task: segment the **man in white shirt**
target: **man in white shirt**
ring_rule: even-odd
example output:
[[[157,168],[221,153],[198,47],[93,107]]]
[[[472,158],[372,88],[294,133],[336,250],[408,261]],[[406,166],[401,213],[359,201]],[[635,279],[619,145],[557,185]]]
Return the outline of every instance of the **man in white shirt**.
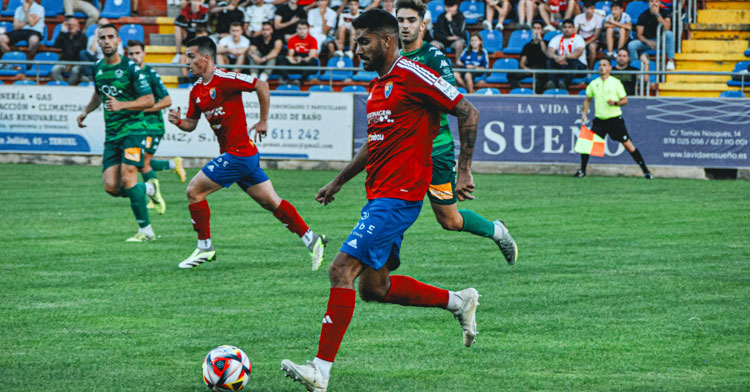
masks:
[[[260,36],[262,31],[262,26],[263,22],[274,18],[275,8],[272,4],[265,4],[263,0],[255,0],[253,4],[245,8],[245,13],[246,17],[245,21],[248,25],[246,34],[251,38]]]
[[[321,51],[330,42],[334,41],[332,37],[334,28],[337,21],[337,15],[335,11],[328,7],[329,3],[329,0],[317,0],[316,3],[317,7],[308,11],[309,34],[317,40],[318,44],[318,50]]]
[[[13,21],[13,30],[0,35],[0,49],[4,52],[10,51],[10,46],[20,41],[27,41],[28,47],[26,52],[29,59],[32,59],[36,53],[44,31],[44,26],[45,12],[44,8],[33,0],[24,0],[21,6],[16,8]]]
[[[230,35],[223,38],[219,41],[217,48],[217,64],[222,65],[228,64],[241,65],[245,64],[246,55],[250,46],[250,42],[243,34],[243,27],[241,22],[233,22],[230,26]],[[237,68],[233,72],[241,72],[241,69]]]
[[[577,15],[574,19],[574,25],[578,34],[585,40],[587,55],[588,53],[587,62],[589,67],[593,67],[598,49],[598,39],[600,35],[603,21],[602,16],[595,12],[595,3],[591,0],[586,0],[584,3],[584,13]]]
[[[607,56],[611,58],[616,58],[617,49],[626,48],[632,28],[632,20],[629,14],[625,13],[623,5],[621,0],[615,0],[611,6],[611,14],[607,16],[604,22],[607,50]],[[617,47],[614,46],[615,36],[617,36]]]
[[[562,23],[562,28],[563,34],[555,37],[548,43],[547,54],[549,58],[546,69],[573,70],[587,69],[585,43],[584,39],[579,35],[575,33],[574,22],[570,19],[565,19]],[[549,80],[545,85],[545,89],[556,88],[566,89],[575,75],[570,73],[563,74],[549,74]]]
[[[345,55],[350,58],[353,58],[353,51],[355,47],[354,32],[352,28],[351,23],[356,17],[360,15],[359,8],[359,0],[348,0],[348,12],[342,13],[339,18],[338,26],[336,34],[337,38],[336,40],[337,50],[334,56],[341,56]],[[348,41],[349,50],[344,53],[345,45]]]

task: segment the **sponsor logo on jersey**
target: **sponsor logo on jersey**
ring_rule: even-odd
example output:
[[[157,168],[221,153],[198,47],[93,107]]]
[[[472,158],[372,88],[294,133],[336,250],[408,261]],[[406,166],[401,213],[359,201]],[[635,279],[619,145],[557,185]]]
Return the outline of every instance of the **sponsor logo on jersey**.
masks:
[[[384,91],[385,98],[388,98],[391,93],[393,89],[393,82],[387,82],[385,86]]]
[[[384,135],[382,134],[369,134],[368,137],[368,142],[384,141]]]
[[[210,121],[213,117],[220,116],[222,116],[226,114],[223,109],[223,105],[216,108],[205,112],[204,112],[206,119]]]
[[[430,184],[429,189],[429,193],[434,197],[440,200],[448,200],[453,199],[453,188],[451,183],[447,183],[443,184],[436,185],[434,184]]]
[[[355,249],[357,249],[357,240],[355,239],[353,239],[349,241],[348,240],[347,245]]]
[[[384,122],[391,123],[395,120],[390,119],[391,111],[389,110],[381,110],[373,112],[367,114],[367,120],[368,126],[376,123],[380,123]]]
[[[454,100],[459,94],[458,90],[453,86],[441,77],[439,77],[433,84],[438,90],[451,100]]]
[[[141,148],[139,147],[132,147],[124,150],[124,158],[131,161],[138,162],[141,160]]]
[[[215,99],[216,95],[216,91],[215,88],[211,88],[209,91],[209,96],[210,94],[211,99]]]

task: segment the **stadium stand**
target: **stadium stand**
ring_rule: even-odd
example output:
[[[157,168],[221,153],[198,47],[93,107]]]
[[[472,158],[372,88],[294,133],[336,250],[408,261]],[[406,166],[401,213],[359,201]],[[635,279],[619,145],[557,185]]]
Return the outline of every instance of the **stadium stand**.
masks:
[[[99,25],[93,24],[86,29],[85,33],[87,37],[94,35],[98,26]]]
[[[744,55],[750,57],[750,40],[748,43],[748,48],[744,53]]]
[[[604,14],[603,16],[609,15],[611,12],[611,6],[612,2],[610,1],[597,1],[595,4],[595,9],[600,11]]]
[[[106,0],[102,9],[101,17],[115,19],[130,16],[130,11],[131,7],[130,0]]]
[[[274,90],[279,91],[300,91],[300,87],[296,85],[290,84],[282,84],[284,85],[280,85]]]
[[[644,11],[648,10],[648,1],[631,1],[626,7],[625,12],[630,16],[632,21],[634,26],[638,20],[640,16]],[[631,38],[635,38],[634,33],[631,33]]]
[[[459,87],[461,86],[455,88],[462,94],[467,94],[467,90],[463,87]]]
[[[310,92],[332,92],[333,90],[331,86],[322,84],[316,84],[318,85],[313,85],[307,90]]]
[[[14,76],[18,74],[24,72],[20,69],[26,67],[22,64],[12,64],[6,64],[0,71],[0,76]],[[27,59],[26,54],[20,51],[12,51],[6,53],[2,55],[1,60],[12,61],[26,61]]]
[[[472,25],[477,23],[483,20],[485,15],[485,5],[483,1],[467,0],[461,2],[459,6],[459,11],[463,13],[466,20],[466,25]],[[432,17],[436,18],[435,16]]]
[[[501,58],[503,59],[498,59],[493,63],[492,69],[518,69],[519,65],[518,60],[514,58]],[[489,83],[508,83],[507,73],[501,73],[492,73],[488,76],[487,81]]]
[[[520,54],[523,48],[526,44],[532,40],[532,34],[530,30],[516,30],[511,34],[507,45],[505,49],[503,49],[503,53],[507,55],[512,54],[516,55]]]
[[[510,90],[509,94],[512,95],[533,95],[534,93],[532,89],[526,88],[520,87],[522,88],[517,88]]]
[[[45,18],[53,17],[59,15],[63,14],[63,0],[42,0],[41,3],[42,6],[45,10]]]
[[[119,29],[119,34],[124,46],[127,45],[128,40],[135,40],[139,41],[144,42],[144,29],[142,26],[135,24],[128,24],[122,25]]]
[[[503,33],[493,30],[483,30],[479,32],[482,39],[483,48],[490,54],[503,51]]]
[[[579,95],[585,96],[586,95],[586,91],[587,90],[583,89],[579,91],[578,94]]]
[[[543,38],[544,41],[548,42],[553,38],[558,35],[562,33],[558,31],[549,31],[547,32],[546,32]]]
[[[46,84],[46,85],[51,86],[67,86],[69,85],[68,82],[64,81],[58,81],[52,80],[54,81],[48,81]]]
[[[364,87],[359,85],[350,85],[343,87],[341,91],[343,92],[362,93],[366,93],[367,91],[368,90]]]
[[[438,16],[445,12],[445,5],[443,0],[431,0],[427,5],[428,10],[429,10],[432,17],[433,22],[436,20]]]
[[[738,73],[743,71],[747,71],[750,66],[750,61],[739,61],[735,66],[732,72]],[[739,87],[743,85],[743,81],[739,78],[736,79],[732,78],[727,82],[727,86],[734,87]],[[750,85],[750,73],[745,76],[744,85],[746,86]]]
[[[353,71],[339,70],[333,70],[331,71],[326,71],[317,78],[322,81],[326,81],[330,80],[337,81],[343,81],[347,79],[351,79],[353,76]],[[327,67],[345,68],[349,68],[353,67],[352,59],[345,57],[333,57],[329,59],[327,63]]]
[[[495,88],[480,88],[482,89],[478,89],[475,93],[477,95],[501,95],[501,91],[499,89]]]
[[[56,25],[52,33],[51,38],[43,42],[44,45],[51,47],[54,45],[55,41],[61,32],[61,31],[63,24],[61,23]]]
[[[36,85],[36,82],[32,80],[26,79],[21,79],[23,80],[18,80],[12,83],[15,85]]]
[[[9,1],[5,9],[2,11],[0,13],[1,16],[8,16],[13,17],[15,13],[16,8],[17,8],[22,5],[22,0],[9,0]]]
[[[183,83],[176,86],[179,88],[187,88],[187,89],[191,88],[192,84],[190,83]]]
[[[721,93],[719,97],[722,98],[746,98],[746,96],[742,91],[738,91],[734,90],[735,91],[725,91]]]
[[[29,77],[33,77],[37,76],[45,77],[49,76],[54,65],[55,64],[33,64],[31,68],[25,71],[25,75]],[[34,60],[43,61],[59,61],[59,55],[54,52],[40,52],[35,55]]]
[[[90,81],[86,81],[88,82],[82,82],[77,85],[77,86],[81,87],[85,87],[94,86],[94,82]]]
[[[558,89],[560,88],[556,89],[548,89],[543,92],[544,95],[569,95],[569,94],[568,90],[564,89]]]

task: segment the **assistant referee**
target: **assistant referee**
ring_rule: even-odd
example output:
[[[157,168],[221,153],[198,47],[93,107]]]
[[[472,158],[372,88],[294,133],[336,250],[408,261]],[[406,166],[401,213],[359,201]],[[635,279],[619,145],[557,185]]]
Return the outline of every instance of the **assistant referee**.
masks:
[[[641,168],[646,179],[654,178],[648,169],[640,152],[634,145],[627,131],[620,107],[627,105],[628,99],[622,82],[618,79],[610,76],[612,66],[609,58],[600,59],[599,71],[600,77],[592,81],[586,88],[586,99],[583,106],[582,123],[587,123],[587,114],[592,97],[595,101],[595,118],[592,125],[592,131],[602,138],[609,134],[612,139],[621,143]],[[573,176],[581,178],[586,176],[586,169],[590,155],[581,153],[581,167]]]

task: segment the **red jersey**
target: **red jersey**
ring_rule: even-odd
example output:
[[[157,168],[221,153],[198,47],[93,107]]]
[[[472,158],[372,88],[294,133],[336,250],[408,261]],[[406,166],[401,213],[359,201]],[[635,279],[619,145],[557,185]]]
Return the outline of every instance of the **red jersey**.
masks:
[[[310,50],[318,50],[318,45],[317,41],[313,36],[308,34],[304,40],[297,35],[291,36],[287,45],[288,48],[294,50],[295,54],[301,56],[305,57],[309,55]]]
[[[434,71],[420,64],[401,57],[394,64],[388,74],[372,80],[369,87],[370,93],[367,102],[368,140],[367,177],[365,185],[368,199],[383,198],[395,198],[410,201],[418,201],[423,199],[432,176],[432,163],[431,159],[432,143],[440,128],[441,112],[450,112],[463,97],[460,93]]]
[[[228,153],[239,156],[252,156],[258,153],[256,145],[250,140],[242,97],[242,91],[255,91],[256,79],[248,75],[224,71],[216,68],[210,82],[204,83],[201,77],[195,83],[190,93],[187,117],[193,119],[198,120],[203,113],[218,139],[221,153]]]

